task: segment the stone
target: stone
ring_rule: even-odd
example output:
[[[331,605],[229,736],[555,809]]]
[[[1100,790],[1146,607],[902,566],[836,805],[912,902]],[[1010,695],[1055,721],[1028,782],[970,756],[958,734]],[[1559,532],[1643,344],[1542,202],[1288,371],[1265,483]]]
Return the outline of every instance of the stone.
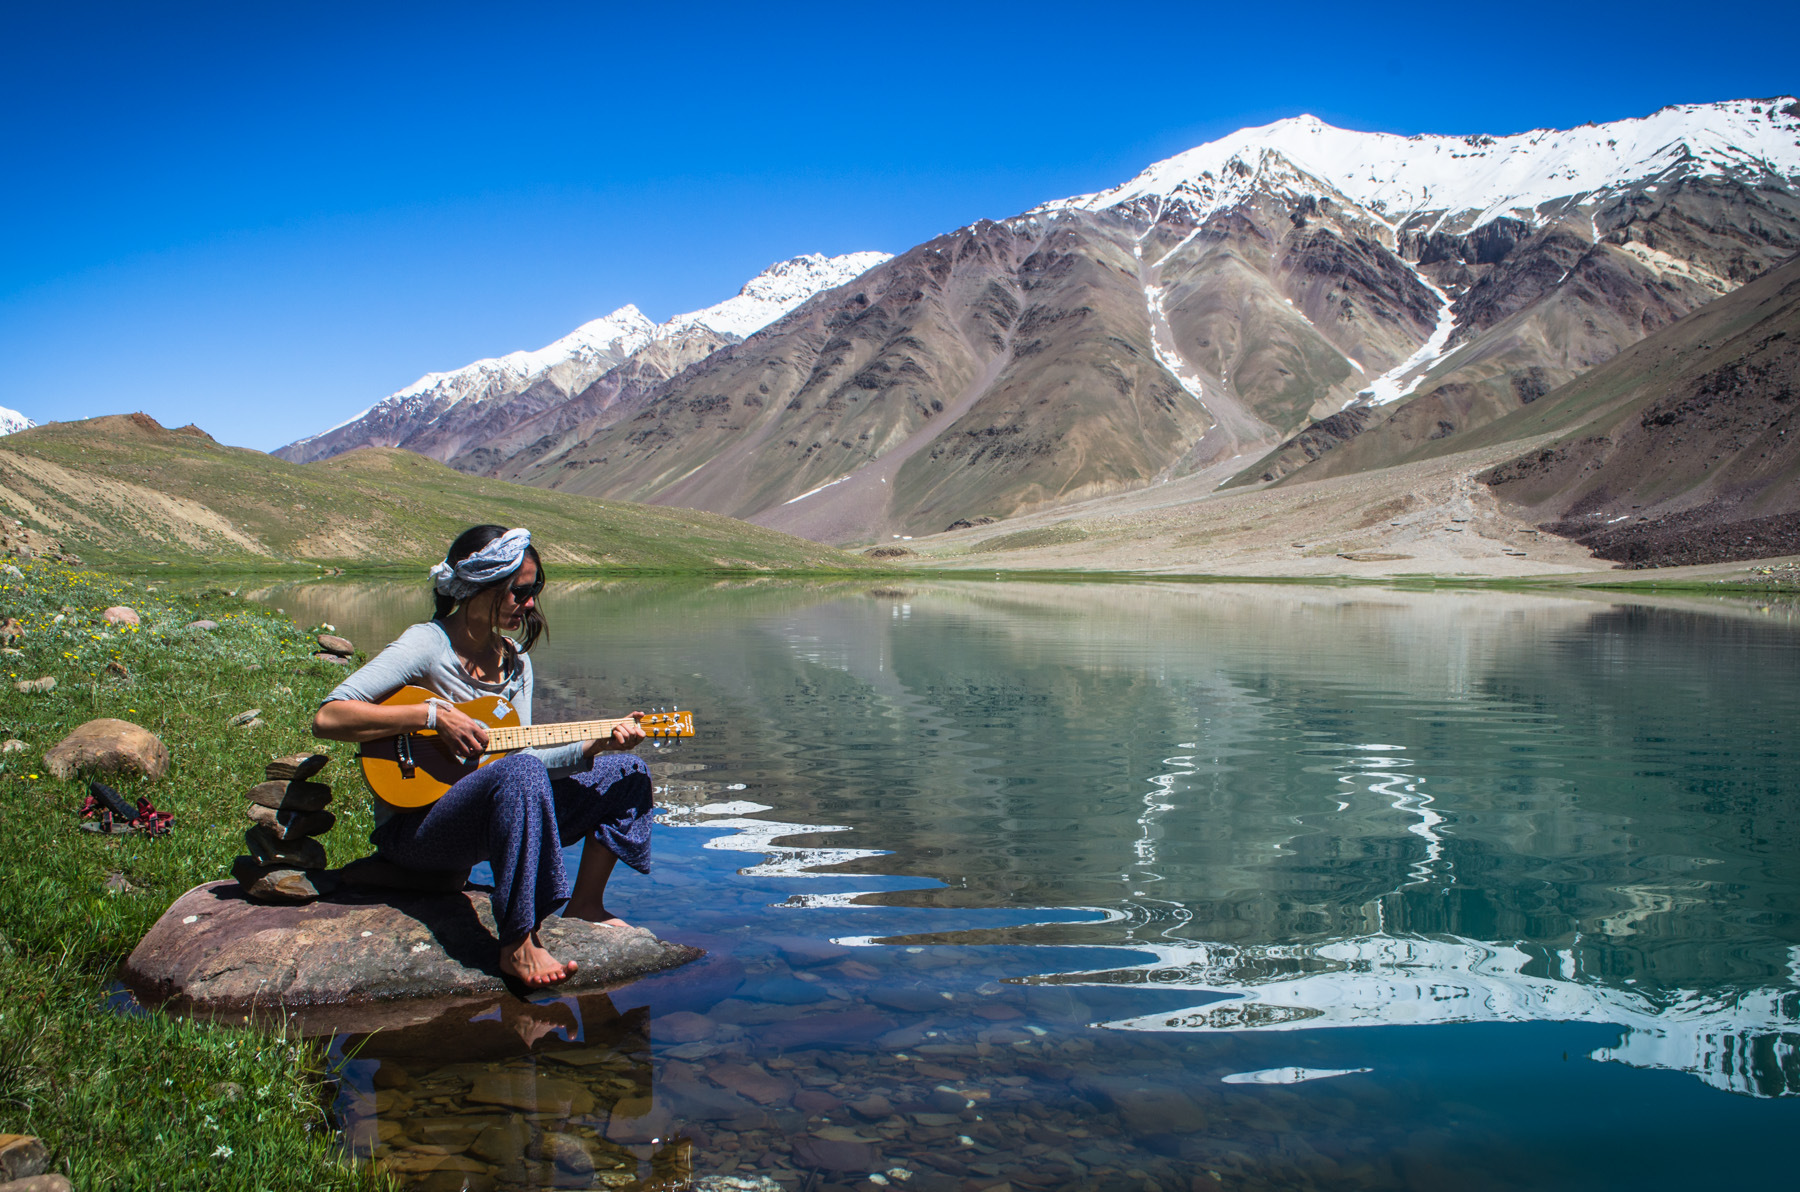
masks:
[[[495,1179],[490,1175],[480,1171],[448,1170],[439,1169],[420,1176],[408,1182],[408,1192],[494,1192],[497,1186]]]
[[[52,676],[45,676],[32,680],[21,680],[14,683],[15,689],[22,693],[30,694],[47,693],[56,687],[58,681]]]
[[[251,802],[247,809],[248,819],[263,827],[280,842],[324,835],[334,827],[336,818],[331,811],[307,812],[280,811]]]
[[[144,1005],[167,1005],[172,1012],[226,1014],[287,1010],[297,1027],[310,1034],[368,1031],[429,1021],[468,1003],[491,1005],[494,997],[511,991],[498,969],[499,953],[488,896],[479,890],[439,894],[369,893],[349,885],[304,905],[262,905],[249,900],[236,881],[198,885],[174,901],[125,961],[119,976]],[[547,949],[579,964],[576,975],[555,987],[557,993],[609,989],[699,958],[700,950],[661,940],[644,929],[604,927],[582,920],[551,917],[539,931]]]
[[[201,618],[189,623],[184,627],[191,630],[208,631],[219,628],[219,623],[210,619]]]
[[[849,1107],[864,1120],[876,1121],[884,1119],[894,1114],[895,1110],[888,1098],[880,1094],[873,1094],[865,1098],[849,1102]]]
[[[883,1035],[895,1027],[893,1020],[864,1011],[850,1011],[839,1013],[814,1013],[798,1018],[770,1023],[759,1028],[759,1038],[769,1046],[779,1048],[797,1048],[832,1043],[855,1044]]]
[[[696,1082],[664,1078],[658,1085],[658,1102],[671,1113],[686,1121],[708,1121],[728,1123],[734,1130],[760,1128],[768,1122],[768,1116],[752,1102],[733,1093]]]
[[[526,1148],[526,1155],[533,1159],[551,1162],[559,1171],[580,1176],[583,1182],[576,1186],[587,1187],[587,1180],[595,1172],[595,1163],[586,1146],[579,1137],[567,1133],[545,1132],[532,1141]]]
[[[315,812],[324,810],[332,800],[331,788],[327,784],[301,781],[287,781],[273,780],[256,785],[247,792],[248,798],[253,803],[279,811],[294,812]]]
[[[258,865],[269,867],[286,867],[304,869],[325,869],[327,862],[325,850],[319,842],[309,837],[290,839],[277,839],[269,829],[262,825],[254,825],[244,833],[247,850]]]
[[[309,779],[328,765],[331,759],[325,754],[298,755],[272,760],[265,766],[265,776],[267,780],[284,782]]]
[[[245,726],[258,719],[262,710],[259,706],[241,712],[231,717],[228,722],[229,727],[240,727]]]
[[[614,1106],[604,1134],[607,1140],[620,1145],[629,1146],[667,1138],[675,1124],[674,1116],[667,1107],[652,1104],[648,1098],[619,1101]]]
[[[518,1161],[531,1138],[531,1129],[521,1117],[508,1121],[493,1123],[482,1128],[468,1148],[470,1154],[496,1165],[505,1166]]]
[[[47,1149],[37,1137],[23,1134],[0,1134],[0,1180],[17,1180],[35,1176],[43,1172],[48,1165],[49,1157]]]
[[[9,578],[24,579],[24,573],[15,565],[9,563],[0,568]]]
[[[803,1169],[816,1169],[841,1172],[868,1172],[878,1169],[879,1158],[873,1147],[866,1143],[803,1135],[792,1140],[792,1154],[795,1165]]]
[[[24,751],[28,746],[25,741],[15,738],[9,738],[0,744],[0,753],[7,754]]]
[[[317,652],[312,655],[313,659],[341,666],[350,666],[352,659],[326,652]]]
[[[592,1113],[596,1103],[592,1093],[582,1084],[554,1077],[540,1076],[533,1072],[511,1072],[504,1071],[478,1075],[465,1099],[468,1103],[506,1106],[527,1113],[548,1113],[558,1117]]]
[[[140,624],[140,618],[138,612],[127,606],[112,606],[103,611],[102,619],[110,624],[136,625]]]
[[[354,646],[350,641],[342,637],[322,633],[317,636],[316,641],[321,651],[333,655],[347,657],[354,653]]]
[[[844,946],[829,941],[797,936],[777,937],[771,941],[782,956],[789,964],[798,967],[808,967],[846,958],[850,955],[850,950]]]
[[[828,1116],[837,1112],[842,1108],[844,1103],[838,1098],[820,1090],[806,1089],[795,1094],[793,1104],[796,1109],[811,1116]]]
[[[23,625],[14,617],[8,617],[0,621],[0,641],[9,644],[22,638],[24,634]]]
[[[653,1031],[658,1038],[678,1043],[691,1043],[709,1038],[716,1032],[716,1025],[708,1017],[689,1011],[677,1011],[654,1020]]]
[[[720,1085],[765,1105],[790,1102],[796,1088],[791,1081],[772,1075],[758,1066],[746,1064],[719,1064],[707,1070],[708,1078]]]
[[[244,890],[245,896],[256,902],[276,904],[298,904],[312,901],[336,889],[338,884],[335,876],[322,869],[307,870],[293,867],[261,865],[253,856],[241,855],[234,860],[232,874]]]
[[[0,1184],[0,1192],[72,1192],[73,1186],[68,1178],[58,1173],[38,1175]]]
[[[68,780],[85,771],[119,774],[138,774],[155,782],[166,774],[169,762],[168,750],[155,735],[138,725],[118,719],[100,718],[81,725],[44,755],[45,766],[57,779]]]
[[[128,668],[115,659],[107,664],[107,671],[124,682],[131,682],[131,676]]]

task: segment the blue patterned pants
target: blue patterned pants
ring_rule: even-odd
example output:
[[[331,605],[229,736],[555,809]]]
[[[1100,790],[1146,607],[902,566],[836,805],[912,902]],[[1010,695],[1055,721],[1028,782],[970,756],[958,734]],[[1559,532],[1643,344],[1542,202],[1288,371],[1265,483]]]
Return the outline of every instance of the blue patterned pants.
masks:
[[[562,848],[586,837],[610,849],[625,865],[649,873],[653,788],[647,764],[629,751],[598,754],[589,769],[552,782],[541,760],[525,752],[506,756],[465,776],[429,807],[394,815],[370,834],[380,856],[410,869],[465,870],[482,861],[490,862],[494,877],[492,903],[497,933],[503,945],[518,941],[567,900],[573,888],[563,863]]]

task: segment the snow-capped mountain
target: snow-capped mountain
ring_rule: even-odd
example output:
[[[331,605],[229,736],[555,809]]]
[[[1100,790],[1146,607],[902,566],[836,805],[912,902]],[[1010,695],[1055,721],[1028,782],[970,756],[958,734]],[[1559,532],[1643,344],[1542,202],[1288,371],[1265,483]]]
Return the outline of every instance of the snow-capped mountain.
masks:
[[[503,434],[507,427],[574,399],[648,347],[673,344],[662,353],[690,354],[689,364],[720,345],[745,339],[822,290],[837,286],[887,259],[887,253],[863,252],[831,257],[811,253],[770,266],[724,302],[655,325],[632,304],[590,322],[541,349],[481,360],[448,372],[430,373],[332,428],[278,449],[275,456],[305,463],[369,445],[402,447],[448,461]]]
[[[1640,119],[1500,136],[1397,136],[1337,129],[1306,115],[1239,132],[1153,165],[1120,186],[969,225],[909,250],[757,336],[633,396],[628,419],[596,420],[504,445],[496,474],[572,492],[709,509],[834,543],[865,542],[1090,499],[1196,473],[1245,482],[1369,469],[1456,449],[1462,435],[1506,415],[1800,251],[1800,101],[1789,96],[1667,108]]]
[[[771,265],[745,285],[737,295],[709,308],[676,316],[655,329],[655,337],[661,339],[674,338],[696,326],[742,341],[781,317],[818,292],[839,286],[890,258],[891,254],[869,251],[828,258],[819,254],[808,254]]]
[[[1419,215],[1432,214],[1435,229],[1452,225],[1462,232],[1507,215],[1533,221],[1542,206],[1570,198],[1589,199],[1644,183],[1714,175],[1786,179],[1800,172],[1800,120],[1791,97],[1666,107],[1649,116],[1563,130],[1542,129],[1508,136],[1405,136],[1338,129],[1307,114],[1240,131],[1154,164],[1129,181],[1109,190],[1045,204],[1037,211],[1109,209],[1149,201],[1181,206],[1197,221],[1244,201],[1256,189],[1264,171],[1296,168],[1399,227]]]
[[[0,406],[0,436],[14,433],[35,426],[35,422],[19,412]]]

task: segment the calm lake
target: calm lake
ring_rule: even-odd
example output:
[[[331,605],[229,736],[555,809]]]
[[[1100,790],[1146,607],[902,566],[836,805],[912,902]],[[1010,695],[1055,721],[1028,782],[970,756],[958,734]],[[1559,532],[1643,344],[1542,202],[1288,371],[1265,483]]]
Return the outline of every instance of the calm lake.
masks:
[[[345,1137],[423,1189],[676,1187],[691,1176],[714,1188],[1102,1189],[1657,1188],[1791,1186],[1800,1101],[1800,610],[1783,603],[1226,584],[558,584],[544,598],[552,634],[537,650],[539,721],[673,705],[696,711],[698,738],[644,751],[661,788],[655,874],[617,876],[607,901],[628,920],[709,951],[703,962],[606,994],[498,1003],[461,1021],[343,1041]],[[427,611],[424,583],[313,583],[257,593],[304,625],[328,620],[370,652]]]

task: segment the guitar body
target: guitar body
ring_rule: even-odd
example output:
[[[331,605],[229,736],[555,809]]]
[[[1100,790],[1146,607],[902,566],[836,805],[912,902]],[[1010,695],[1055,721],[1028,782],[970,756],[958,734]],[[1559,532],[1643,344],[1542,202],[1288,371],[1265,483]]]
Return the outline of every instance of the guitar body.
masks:
[[[541,747],[606,737],[615,726],[633,718],[522,726],[517,711],[501,697],[487,696],[452,705],[489,728],[489,752],[475,759],[460,759],[440,745],[437,731],[424,729],[364,743],[359,758],[364,778],[373,793],[384,802],[401,809],[414,809],[434,803],[457,781],[498,758],[522,748]],[[692,712],[649,712],[636,720],[648,738],[670,738],[694,735]],[[427,689],[408,685],[381,702],[383,706],[415,705],[442,698]]]
[[[440,746],[436,730],[419,730],[412,733],[365,743],[360,756],[362,773],[371,790],[386,803],[406,810],[426,806],[440,798],[456,781],[506,754],[499,752],[486,754],[472,761],[464,761]],[[520,724],[516,710],[501,697],[487,696],[453,706],[492,729]],[[438,696],[423,688],[407,685],[382,702],[384,706],[421,704]]]

